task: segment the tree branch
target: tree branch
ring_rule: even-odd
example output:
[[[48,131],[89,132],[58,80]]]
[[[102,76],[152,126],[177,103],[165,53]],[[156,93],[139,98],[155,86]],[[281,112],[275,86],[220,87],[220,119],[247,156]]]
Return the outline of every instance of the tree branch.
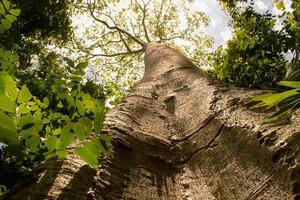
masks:
[[[140,48],[142,49],[135,50],[133,51],[123,52],[112,54],[91,54],[92,56],[88,58],[90,59],[94,57],[100,56],[105,57],[113,57],[122,55],[126,55],[137,54],[142,53],[144,50],[144,48]]]
[[[160,4],[160,9],[157,17],[156,30],[160,29],[159,28],[160,22],[159,24],[160,20],[163,10],[163,8],[164,0],[162,0]],[[162,36],[160,35],[158,35],[159,39],[159,42],[163,41],[162,40]]]
[[[160,42],[170,41],[171,40],[175,39],[180,38],[184,39],[185,37],[182,35],[177,35],[167,38],[160,38]]]
[[[126,49],[130,52],[132,50],[130,48],[124,39],[121,33],[119,33],[120,38]]]
[[[150,2],[149,0],[146,5],[144,1],[143,0],[143,4],[144,4],[142,8],[142,5],[136,0],[135,1],[136,3],[142,12],[143,14],[142,20],[142,24],[144,31],[146,39],[149,43],[150,42],[152,41],[150,40],[146,26],[145,19],[146,21],[146,14],[147,10],[146,7]]]
[[[140,45],[144,48],[145,47],[145,43],[142,41],[141,41],[132,35],[128,32],[124,30],[117,26],[111,26],[105,21],[98,18],[94,15],[95,6],[93,6],[91,10],[90,8],[90,13],[92,17],[94,20],[99,22],[106,26],[107,28],[112,30],[116,30],[121,33],[125,35],[129,38],[131,39]]]

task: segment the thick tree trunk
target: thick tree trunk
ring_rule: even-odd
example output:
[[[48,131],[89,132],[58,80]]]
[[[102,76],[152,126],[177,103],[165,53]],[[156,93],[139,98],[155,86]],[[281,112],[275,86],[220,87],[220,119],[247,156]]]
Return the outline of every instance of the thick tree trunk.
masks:
[[[84,165],[73,153],[65,162],[51,161],[46,163],[30,181],[19,185],[7,197],[7,199],[70,199],[74,200],[91,199],[149,199],[234,200],[249,200],[254,199],[269,200],[300,199],[297,195],[300,191],[299,155],[300,129],[299,117],[293,118],[294,124],[282,126],[261,125],[264,114],[251,111],[242,104],[242,99],[259,92],[228,87],[222,85],[208,78],[205,73],[198,69],[183,55],[177,51],[162,44],[151,43],[146,47],[145,58],[145,74],[143,78],[123,101],[109,112],[106,119],[105,131],[113,138],[114,152],[113,156],[104,160],[102,164],[96,171]]]

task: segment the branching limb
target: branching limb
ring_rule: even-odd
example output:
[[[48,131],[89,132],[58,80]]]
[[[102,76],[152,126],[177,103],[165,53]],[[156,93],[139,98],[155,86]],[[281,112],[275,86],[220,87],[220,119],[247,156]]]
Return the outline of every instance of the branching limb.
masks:
[[[129,46],[126,42],[121,33],[119,33],[120,38],[126,49],[130,52],[132,51]]]
[[[160,26],[160,22],[159,24],[163,10],[163,8],[164,0],[161,0],[159,13],[158,13],[156,26],[156,30],[158,30]],[[159,39],[159,42],[163,41],[162,40],[162,35],[158,35]]]
[[[105,57],[114,57],[124,55],[138,54],[143,52],[145,50],[142,48],[140,49],[126,52],[122,52],[113,54],[91,54],[91,57],[87,58],[90,59],[94,57],[100,56]]]
[[[90,13],[92,17],[95,21],[99,22],[106,26],[107,28],[112,30],[116,30],[121,33],[125,35],[127,37],[131,39],[140,45],[144,48],[145,47],[145,43],[142,41],[141,41],[125,30],[120,28],[121,27],[115,26],[111,26],[105,21],[96,17],[94,11],[95,13],[95,5],[93,5],[90,9]]]
[[[142,20],[142,24],[144,31],[147,42],[151,42],[151,40],[150,40],[146,25],[146,17],[147,7],[146,9],[147,5],[151,2],[149,0],[146,4],[143,0],[143,6],[136,0],[135,1],[136,3],[142,12],[143,14]]]
[[[165,38],[160,38],[160,42],[171,41],[169,40],[180,39],[185,39],[184,35],[176,35],[171,37]]]

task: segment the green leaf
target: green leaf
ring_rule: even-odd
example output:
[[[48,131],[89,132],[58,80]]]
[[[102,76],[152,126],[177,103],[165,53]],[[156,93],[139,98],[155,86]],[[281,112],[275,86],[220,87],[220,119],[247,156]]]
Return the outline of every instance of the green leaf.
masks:
[[[7,115],[1,112],[0,113],[0,123],[1,121],[0,126],[1,128],[13,131],[16,131],[16,126],[13,120]]]
[[[0,20],[2,24],[6,30],[11,28],[12,24],[8,19],[2,19]]]
[[[15,145],[19,143],[19,137],[16,131],[16,127],[14,122],[10,119],[10,117],[5,114],[1,112],[0,113],[0,142],[9,145]]]
[[[91,139],[90,141],[86,141],[83,145],[84,148],[93,155],[97,157],[100,155],[101,151],[99,140],[96,138]]]
[[[21,131],[21,135],[25,138],[27,138],[31,136],[38,135],[39,135],[39,131],[42,129],[43,125],[42,120],[40,119],[35,119],[35,124],[29,128]]]
[[[4,110],[5,111],[13,113],[16,112],[16,108],[15,103],[10,97],[6,96],[0,96],[0,109]]]
[[[49,106],[49,100],[46,96],[43,100],[44,105],[43,106],[44,110],[45,109]]]
[[[4,72],[0,72],[0,83],[3,83],[4,85],[4,91],[15,100],[17,97],[17,89],[15,81],[12,78],[12,77],[5,73]]]
[[[75,99],[77,100],[75,101],[77,109],[80,115],[83,116],[85,114],[85,110],[83,102],[79,99]]]
[[[0,33],[4,33],[6,29],[0,22]]]
[[[11,5],[9,1],[7,0],[2,0],[2,2],[6,9],[9,10],[10,9],[10,5]]]
[[[5,18],[11,22],[13,22],[17,20],[17,19],[14,15],[8,14],[4,16],[6,17]]]
[[[66,150],[59,150],[55,152],[55,154],[58,158],[59,159],[63,160],[64,159],[67,157],[68,153],[68,151]]]
[[[100,133],[103,127],[103,124],[105,116],[104,109],[102,108],[95,108],[94,117],[94,125],[95,131],[96,133]]]
[[[67,125],[63,127],[62,132],[60,136],[59,144],[59,148],[65,148],[69,146],[72,142],[74,139],[74,134],[70,132],[71,130],[71,126]]]
[[[39,109],[40,108],[36,105],[32,105],[34,106],[30,106],[30,110],[33,111],[35,111]]]
[[[20,140],[18,135],[16,131],[12,131],[12,130],[5,129],[0,126],[0,143],[3,143],[9,145],[15,145],[19,144],[19,142]]]
[[[22,104],[18,107],[17,112],[19,114],[25,114],[29,112],[30,112],[30,110],[24,102],[23,104]]]
[[[91,132],[92,132],[93,124],[91,120],[87,117],[83,117],[81,118],[80,118],[79,122],[83,124],[86,128],[86,135],[89,136],[90,136]]]
[[[262,102],[258,104],[254,106],[252,108],[263,107],[267,106],[267,108],[270,108],[278,104],[284,100],[291,97],[299,94],[299,89],[294,89],[285,92],[272,94],[268,94],[256,96],[251,99],[250,102],[259,101],[261,101]]]
[[[82,70],[76,70],[73,74],[75,75],[82,76],[86,73]]]
[[[39,145],[40,143],[40,137],[35,135],[33,136],[32,136],[26,139],[25,141],[25,145],[28,147],[35,147]]]
[[[89,165],[93,167],[97,166],[98,164],[98,158],[90,153],[88,150],[83,147],[77,147],[75,151],[79,157]]]
[[[88,62],[81,62],[83,63],[79,63],[76,67],[76,69],[80,70],[84,70],[88,65]]]
[[[5,14],[5,10],[2,4],[0,4],[0,14],[3,15]]]
[[[88,141],[84,142],[82,146],[75,149],[75,151],[79,156],[82,160],[83,160],[88,164],[93,167],[97,166],[98,164],[98,157],[101,151],[99,147],[100,147],[97,143],[96,144],[94,140],[92,141]]]
[[[57,135],[61,134],[62,129],[60,128],[55,129],[52,133],[52,134],[56,136]]]
[[[4,185],[0,185],[0,196],[4,194],[8,191],[6,186]]]
[[[44,142],[46,147],[47,147],[50,152],[54,150],[56,146],[57,142],[57,137],[55,136],[50,136],[46,138],[45,142]]]
[[[300,88],[300,81],[281,81],[277,84],[279,85],[286,86],[292,88]]]
[[[66,61],[68,65],[72,68],[76,67],[75,66],[74,62],[70,59],[66,57],[62,58],[65,60],[63,61]]]
[[[86,108],[92,111],[94,111],[95,107],[95,102],[90,98],[84,98],[83,101],[84,105],[85,103]]]
[[[71,77],[72,81],[77,82],[79,82],[83,79],[81,77],[77,76],[73,76]]]
[[[77,138],[82,141],[85,139],[86,135],[86,129],[84,125],[82,123],[78,122],[74,124],[74,127],[73,127]]]
[[[24,115],[19,118],[18,123],[19,126],[22,130],[24,126],[31,124],[33,125],[35,122],[35,120],[33,116],[29,113],[26,115]]]
[[[31,93],[30,92],[26,86],[27,85],[23,85],[21,88],[20,92],[19,90],[18,101],[17,99],[18,103],[21,103],[29,101],[32,97]]]
[[[102,153],[104,153],[106,155],[110,155],[112,151],[110,143],[110,138],[107,136],[103,135],[102,139],[102,143],[99,138],[93,138],[89,141],[84,142],[82,146],[81,147],[77,147],[75,151],[80,157],[83,160],[88,164],[93,167],[98,165],[98,156]],[[105,144],[105,146],[103,146],[103,141]]]
[[[46,133],[46,134],[50,134],[50,133],[52,130],[50,126],[48,124],[45,129]],[[45,121],[45,120],[44,119],[44,121]]]
[[[10,13],[16,16],[19,16],[21,12],[21,10],[19,9],[12,9],[11,8]]]

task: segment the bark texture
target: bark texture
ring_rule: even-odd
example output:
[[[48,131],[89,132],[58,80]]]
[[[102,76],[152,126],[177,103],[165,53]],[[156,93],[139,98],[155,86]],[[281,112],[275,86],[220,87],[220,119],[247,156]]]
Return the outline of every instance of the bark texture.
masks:
[[[52,161],[48,162],[36,172],[36,176],[31,178],[31,182],[20,184],[5,198],[10,199],[72,199],[76,200],[91,199],[109,199],[113,200],[130,199],[215,200],[272,200],[281,200],[300,199],[300,167],[299,163],[300,119],[296,114],[293,118],[293,124],[281,126],[263,125],[262,121],[265,114],[248,110],[242,103],[242,99],[260,92],[228,87],[208,78],[206,74],[196,67],[181,53],[163,44],[151,43],[146,46],[145,59],[145,75],[128,96],[107,114],[104,131],[113,137],[114,152],[113,156],[104,160],[101,166],[95,170],[88,167],[72,154],[64,162]]]

